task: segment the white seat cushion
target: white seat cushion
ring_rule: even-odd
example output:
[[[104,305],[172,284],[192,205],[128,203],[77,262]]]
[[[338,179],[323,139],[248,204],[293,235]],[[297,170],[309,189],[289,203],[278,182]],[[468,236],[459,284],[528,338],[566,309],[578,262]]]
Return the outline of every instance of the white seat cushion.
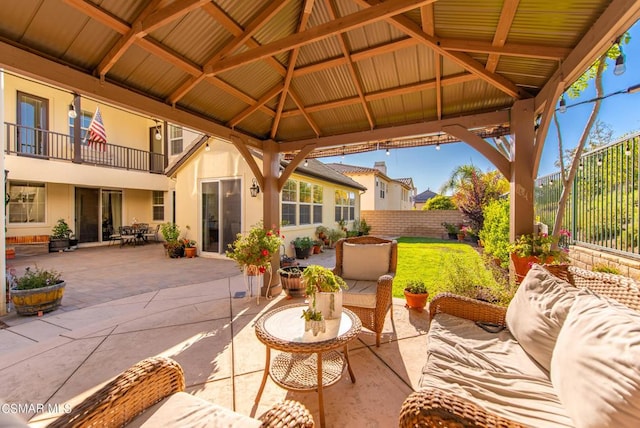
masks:
[[[367,308],[376,308],[376,301],[377,281],[366,281],[362,280],[360,281],[349,279],[344,279],[348,286],[348,289],[343,292],[343,305]]]
[[[551,362],[551,379],[560,399],[567,409],[577,427],[626,427],[637,426],[640,419],[640,314],[616,302],[595,295],[584,289],[576,298],[557,339]]]
[[[147,427],[154,428],[175,427],[206,428],[242,428],[261,427],[260,421],[251,418],[184,392],[178,392],[167,397],[147,410],[132,421],[126,427]]]
[[[526,354],[507,330],[495,334],[484,331],[471,321],[446,314],[438,314],[432,321],[428,335],[429,351],[428,358],[420,382],[421,388],[433,387],[438,388],[473,402],[486,410],[528,426],[537,427],[572,427],[573,423],[557,396],[545,370]]]
[[[551,356],[559,333],[577,293],[578,289],[553,275],[539,265],[534,265],[521,283],[507,310],[506,323],[513,336],[517,339],[523,349],[549,372],[551,364]]]
[[[371,244],[353,244],[346,242],[343,245],[342,278],[347,279],[377,281],[379,277],[389,272],[391,243]]]

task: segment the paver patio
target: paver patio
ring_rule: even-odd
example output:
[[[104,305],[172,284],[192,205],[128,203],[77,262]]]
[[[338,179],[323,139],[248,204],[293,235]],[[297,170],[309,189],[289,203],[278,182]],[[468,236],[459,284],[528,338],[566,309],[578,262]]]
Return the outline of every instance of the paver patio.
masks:
[[[319,422],[317,394],[288,392],[268,380],[259,405],[253,407],[265,364],[265,347],[255,336],[253,325],[257,317],[273,307],[304,300],[286,298],[284,294],[272,300],[233,299],[235,292],[246,288],[234,262],[221,259],[167,259],[159,245],[132,248],[84,248],[75,252],[16,259],[8,262],[19,272],[28,264],[55,268],[62,272],[67,285],[62,308],[40,318],[9,315],[1,319],[8,327],[0,331],[0,399],[10,403],[51,404],[76,403],[114,376],[140,360],[153,355],[169,356],[179,362],[184,370],[188,392],[248,415],[260,415],[276,402],[285,399],[295,399],[305,404]],[[324,392],[327,427],[395,427],[402,402],[417,384],[425,358],[428,315],[404,309],[404,300],[394,300],[395,327],[387,316],[381,348],[375,348],[375,335],[365,329],[349,349],[357,383],[352,384],[347,375]],[[332,266],[334,254],[328,251],[305,262]],[[45,425],[49,414],[21,414],[35,425]]]

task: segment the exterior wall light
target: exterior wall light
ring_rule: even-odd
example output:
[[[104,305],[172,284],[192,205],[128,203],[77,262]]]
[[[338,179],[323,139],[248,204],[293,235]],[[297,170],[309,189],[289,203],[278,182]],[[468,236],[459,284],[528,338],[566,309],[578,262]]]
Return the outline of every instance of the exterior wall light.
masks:
[[[252,185],[249,190],[250,190],[251,197],[258,197],[256,196],[260,193],[260,189],[256,179],[254,178],[253,177],[252,184]]]

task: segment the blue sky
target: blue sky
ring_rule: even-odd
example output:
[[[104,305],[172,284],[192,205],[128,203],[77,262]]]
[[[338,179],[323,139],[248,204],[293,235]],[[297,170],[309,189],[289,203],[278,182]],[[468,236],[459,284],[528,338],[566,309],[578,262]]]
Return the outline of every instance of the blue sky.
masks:
[[[442,145],[440,150],[436,151],[434,146],[426,147],[391,150],[388,157],[383,150],[342,157],[331,157],[319,159],[324,162],[341,162],[346,164],[372,167],[376,161],[385,161],[387,166],[387,175],[393,178],[412,177],[419,193],[428,188],[437,192],[457,166],[472,163],[484,171],[496,169],[492,164],[476,151],[464,143]],[[612,127],[614,139],[628,132],[640,130],[640,93],[616,95],[603,100],[598,118]],[[620,76],[613,75],[613,61],[608,61],[608,66],[603,75],[603,86],[605,95],[621,90],[640,83],[640,26],[637,22],[629,31],[631,36],[630,42],[623,47],[626,57],[626,72]],[[566,109],[568,112],[558,115],[565,148],[571,148],[576,146],[592,108],[592,103]],[[556,129],[552,124],[547,135],[538,175],[543,176],[558,170],[554,165],[558,157],[558,150]],[[565,97],[568,105],[595,97],[595,88],[592,83],[577,100]]]

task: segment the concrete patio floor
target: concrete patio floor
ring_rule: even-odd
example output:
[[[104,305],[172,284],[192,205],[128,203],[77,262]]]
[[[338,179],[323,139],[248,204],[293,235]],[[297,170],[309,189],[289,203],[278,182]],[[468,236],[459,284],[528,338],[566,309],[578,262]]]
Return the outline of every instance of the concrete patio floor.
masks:
[[[303,303],[304,299],[287,299],[284,294],[273,299],[233,298],[235,292],[245,290],[245,285],[234,262],[220,258],[167,259],[160,244],[125,248],[110,247],[84,248],[74,252],[19,258],[7,262],[21,274],[25,266],[53,267],[62,272],[67,284],[62,308],[41,317],[21,317],[12,313],[0,319],[8,326],[0,331],[0,400],[10,403],[58,405],[77,403],[110,379],[137,362],[149,356],[162,355],[172,357],[183,367],[188,392],[246,415],[259,416],[275,403],[284,399],[295,399],[305,404],[319,424],[317,393],[287,392],[269,379],[258,406],[253,407],[265,365],[265,347],[256,337],[253,326],[256,319],[268,310],[284,304]],[[351,383],[348,374],[325,391],[326,427],[397,427],[397,418],[403,400],[416,387],[425,360],[428,314],[405,310],[403,299],[394,299],[394,323],[387,317],[381,347],[375,348],[375,334],[365,329],[348,349],[357,383]],[[324,254],[313,256],[302,264],[333,265],[334,253],[329,249]],[[50,422],[51,415],[38,413],[17,415],[37,426]]]

